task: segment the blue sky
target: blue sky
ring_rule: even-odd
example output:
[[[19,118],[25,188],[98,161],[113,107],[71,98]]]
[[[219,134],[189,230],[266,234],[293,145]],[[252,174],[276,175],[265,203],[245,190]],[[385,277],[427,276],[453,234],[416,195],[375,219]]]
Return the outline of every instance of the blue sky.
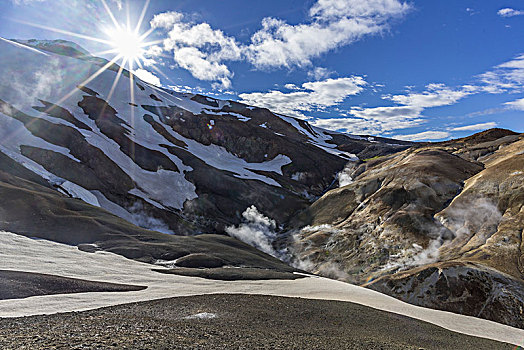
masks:
[[[524,6],[522,0],[506,1],[450,0],[429,1],[375,0],[267,0],[263,1],[233,0],[150,0],[139,32],[155,29],[146,40],[159,40],[147,48],[142,68],[135,67],[139,76],[174,90],[196,92],[270,108],[274,111],[303,118],[318,126],[351,133],[379,135],[414,140],[438,140],[464,136],[494,126],[524,132]],[[101,0],[7,0],[0,3],[0,37],[21,39],[65,39],[75,41],[91,52],[100,52],[108,49],[106,44],[42,28],[49,27],[92,37],[108,39],[104,29],[113,26]],[[118,22],[125,23],[129,11],[131,24],[136,25],[146,0],[105,0]],[[104,54],[109,59],[115,54]]]

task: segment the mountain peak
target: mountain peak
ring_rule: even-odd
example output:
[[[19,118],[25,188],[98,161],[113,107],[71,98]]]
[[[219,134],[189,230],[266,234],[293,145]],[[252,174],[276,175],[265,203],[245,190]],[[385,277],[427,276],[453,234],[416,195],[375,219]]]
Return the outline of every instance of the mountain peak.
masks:
[[[59,40],[48,40],[32,39],[26,40],[12,39],[12,41],[35,48],[45,51],[67,56],[75,57],[75,58],[87,56],[91,56],[91,54],[85,49],[79,45],[73,42],[65,40],[57,39]]]

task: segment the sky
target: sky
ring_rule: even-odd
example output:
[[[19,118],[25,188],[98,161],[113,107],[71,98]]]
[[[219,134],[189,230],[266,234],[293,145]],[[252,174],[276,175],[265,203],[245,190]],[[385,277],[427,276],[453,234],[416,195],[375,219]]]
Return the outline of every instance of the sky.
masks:
[[[107,42],[115,39],[111,14],[116,22],[135,28],[140,23],[138,33],[149,34],[143,41],[148,43],[140,57],[141,66],[130,67],[137,76],[154,84],[179,91],[197,93],[269,108],[275,112],[302,118],[319,127],[355,134],[377,135],[415,141],[428,140],[435,141],[466,136],[478,131],[498,126],[524,133],[524,2],[520,0],[497,1],[473,0],[366,0],[128,0],[1,0],[0,5],[0,36],[9,39],[63,39],[73,41],[92,53],[110,59],[115,56]]]

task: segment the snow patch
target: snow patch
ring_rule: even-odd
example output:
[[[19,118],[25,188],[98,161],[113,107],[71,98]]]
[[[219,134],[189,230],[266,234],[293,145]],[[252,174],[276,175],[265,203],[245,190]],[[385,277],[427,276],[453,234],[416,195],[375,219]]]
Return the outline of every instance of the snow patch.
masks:
[[[217,315],[213,313],[203,312],[201,313],[199,313],[185,317],[185,319],[213,319],[217,317]]]
[[[59,186],[67,192],[71,197],[80,199],[89,204],[95,206],[100,207],[99,201],[95,195],[89,191],[82,187],[74,183],[69,181],[65,181]]]

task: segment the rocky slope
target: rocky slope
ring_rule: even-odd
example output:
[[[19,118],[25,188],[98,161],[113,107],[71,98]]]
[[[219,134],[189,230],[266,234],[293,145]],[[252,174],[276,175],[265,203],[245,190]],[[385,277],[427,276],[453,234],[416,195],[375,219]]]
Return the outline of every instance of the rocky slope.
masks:
[[[494,129],[463,139],[441,143],[419,145],[394,155],[354,164],[350,171],[353,182],[327,193],[297,217],[289,234],[288,241],[295,255],[295,264],[317,272],[364,285],[414,304],[481,317],[524,328],[523,306],[524,302],[522,231],[524,227],[524,136],[506,130]]]

